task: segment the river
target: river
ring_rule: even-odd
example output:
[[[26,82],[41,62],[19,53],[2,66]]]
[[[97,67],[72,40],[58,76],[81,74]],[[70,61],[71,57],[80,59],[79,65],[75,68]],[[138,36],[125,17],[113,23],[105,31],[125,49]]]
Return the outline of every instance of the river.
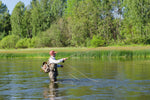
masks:
[[[48,74],[40,71],[41,66],[43,61],[47,61],[47,58],[16,58],[2,59],[1,57],[0,62],[0,100],[41,100],[97,100],[150,100],[150,60],[146,59],[135,59],[137,60],[129,59],[92,59],[83,59],[77,58],[67,60],[64,64],[63,62],[64,68],[58,68],[59,74],[57,83],[51,83],[49,79]]]

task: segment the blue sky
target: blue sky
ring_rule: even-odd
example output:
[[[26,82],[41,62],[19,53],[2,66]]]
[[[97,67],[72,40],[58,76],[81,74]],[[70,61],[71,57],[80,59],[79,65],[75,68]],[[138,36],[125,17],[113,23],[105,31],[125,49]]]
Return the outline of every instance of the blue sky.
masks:
[[[32,0],[1,0],[0,1],[2,1],[3,4],[7,4],[6,5],[8,9],[10,14],[11,14],[16,4],[20,1],[22,1],[25,5],[25,6],[29,5]]]

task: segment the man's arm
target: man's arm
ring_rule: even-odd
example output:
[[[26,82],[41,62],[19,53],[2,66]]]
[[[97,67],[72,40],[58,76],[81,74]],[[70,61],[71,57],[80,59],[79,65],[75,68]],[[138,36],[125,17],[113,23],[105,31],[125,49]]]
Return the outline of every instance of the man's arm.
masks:
[[[61,65],[57,64],[57,67],[63,67],[63,65]]]
[[[64,61],[64,59],[62,59],[56,60],[55,58],[51,58],[49,59],[50,63],[55,63],[56,64],[60,63]]]

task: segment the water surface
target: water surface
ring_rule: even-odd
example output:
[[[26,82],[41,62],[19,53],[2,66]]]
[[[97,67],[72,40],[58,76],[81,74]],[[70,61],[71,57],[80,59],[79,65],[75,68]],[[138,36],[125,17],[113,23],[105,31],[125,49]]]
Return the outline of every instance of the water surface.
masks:
[[[127,59],[120,60],[106,59],[108,60],[96,59],[72,59],[68,60],[63,64],[65,68],[59,68],[58,82],[54,83],[51,83],[48,77],[48,74],[41,72],[40,69],[42,62],[48,59],[35,58],[37,59],[29,58],[14,58],[12,59],[0,59],[0,100],[38,100],[76,100],[142,100],[140,99],[146,100],[150,100],[150,60],[142,60],[144,59],[136,60],[125,60]]]

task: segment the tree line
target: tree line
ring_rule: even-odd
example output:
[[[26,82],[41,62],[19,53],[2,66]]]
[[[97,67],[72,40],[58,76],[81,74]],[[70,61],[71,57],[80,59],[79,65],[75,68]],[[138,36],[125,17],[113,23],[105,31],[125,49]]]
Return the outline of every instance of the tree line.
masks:
[[[150,0],[32,0],[28,6],[25,6],[23,2],[18,2],[10,15],[6,5],[0,1],[0,48],[20,48],[41,47],[64,47],[69,46],[84,47],[88,47],[90,46],[95,47],[113,45],[119,45],[142,44],[150,44]]]

